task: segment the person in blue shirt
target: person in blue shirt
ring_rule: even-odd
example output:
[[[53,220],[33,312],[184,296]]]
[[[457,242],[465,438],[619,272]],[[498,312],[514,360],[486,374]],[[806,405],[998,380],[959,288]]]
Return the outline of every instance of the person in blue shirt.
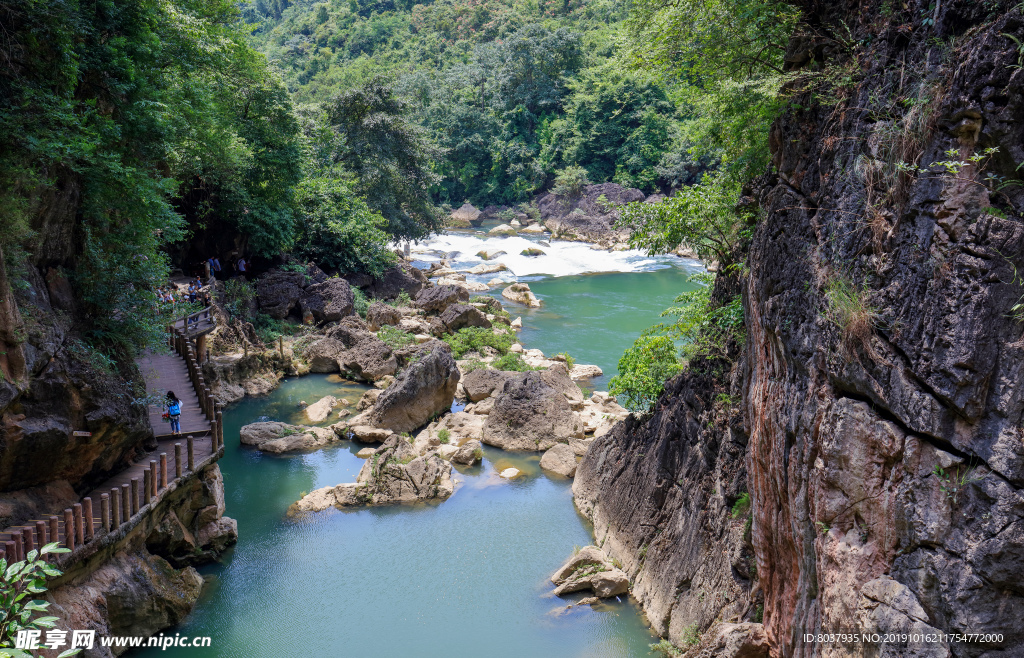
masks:
[[[166,398],[166,406],[171,425],[172,435],[180,435],[180,425],[181,403],[173,391],[168,391]]]

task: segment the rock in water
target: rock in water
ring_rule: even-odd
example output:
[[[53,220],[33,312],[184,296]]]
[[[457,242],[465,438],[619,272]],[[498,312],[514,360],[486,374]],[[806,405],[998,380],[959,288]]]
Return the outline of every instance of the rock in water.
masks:
[[[467,202],[459,208],[451,213],[451,220],[449,225],[453,227],[465,228],[482,223],[481,212],[471,204]]]
[[[543,250],[536,248],[529,248],[521,251],[520,255],[530,257],[537,257],[545,255],[545,253]]]
[[[546,383],[540,372],[532,371],[510,377],[504,384],[484,425],[483,443],[507,450],[546,450],[557,443],[565,443],[574,438],[583,438],[583,424],[578,415],[574,414],[565,396]]]
[[[375,454],[376,448],[366,447],[359,450],[356,454],[356,456],[363,459],[367,459],[371,457]]]
[[[379,396],[368,416],[372,424],[399,432],[411,432],[425,424],[431,417],[450,409],[460,377],[458,369],[449,347],[445,343],[437,342],[428,351],[424,348],[420,358],[407,367],[390,387]]]
[[[270,421],[250,424],[242,427],[240,431],[240,442],[245,445],[252,445],[263,452],[280,453],[301,450],[310,450],[325,446],[340,439],[332,428],[309,428]]]
[[[447,499],[455,489],[451,477],[451,464],[432,452],[422,456],[417,455],[410,443],[401,435],[394,435],[375,451],[374,455],[364,463],[355,483],[327,487],[314,491],[292,505],[288,511],[289,516],[305,512],[320,511],[332,505],[339,508],[355,505],[381,505],[412,502],[431,499]]]
[[[598,597],[605,598],[625,594],[629,588],[629,580],[625,573],[614,566],[601,549],[595,546],[588,546],[581,549],[562,565],[551,577],[551,582],[557,586],[553,593],[558,596],[591,588]]]
[[[442,285],[422,290],[415,296],[414,304],[428,313],[440,314],[451,305],[461,302],[468,302],[470,296],[468,290],[462,287],[453,285]]]
[[[344,279],[335,277],[309,286],[301,293],[298,301],[304,316],[310,313],[317,323],[334,322],[354,313],[354,295],[348,282]]]
[[[311,422],[316,423],[321,422],[327,418],[333,408],[337,406],[338,402],[334,396],[325,396],[312,405],[308,405],[305,409],[306,416]]]
[[[542,302],[533,294],[528,284],[522,283],[515,283],[505,288],[502,292],[502,296],[512,301],[531,307],[540,307]]]
[[[458,448],[458,449],[451,457],[451,462],[464,465],[473,465],[482,459],[483,450],[480,442],[476,440],[470,440]]]
[[[477,253],[476,255],[486,261],[491,260],[507,253],[506,251],[495,249],[489,249],[487,250],[483,250]]]
[[[501,224],[487,231],[489,236],[496,236],[513,237],[517,235],[517,230],[508,224]]]
[[[478,275],[488,274],[506,270],[507,268],[505,264],[501,263],[482,263],[467,270],[468,273]]]
[[[355,377],[369,381],[375,381],[390,375],[394,375],[398,368],[397,359],[389,346],[376,338],[370,338],[362,341],[342,354],[339,359],[340,365],[347,371]]]
[[[545,452],[540,461],[540,468],[557,473],[562,476],[571,478],[575,475],[577,464],[575,453],[572,448],[565,444],[557,444]]]
[[[521,473],[518,469],[510,467],[503,470],[499,473],[499,476],[506,479],[513,479],[521,474]]]

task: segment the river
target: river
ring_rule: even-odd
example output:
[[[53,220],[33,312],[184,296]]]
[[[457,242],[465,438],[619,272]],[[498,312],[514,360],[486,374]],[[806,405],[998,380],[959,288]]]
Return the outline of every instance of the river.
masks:
[[[635,603],[628,600],[565,609],[583,593],[563,600],[552,597],[549,576],[577,547],[591,543],[591,529],[572,504],[571,481],[539,470],[539,455],[509,453],[486,447],[482,465],[458,469],[455,494],[442,503],[323,512],[295,522],[284,517],[287,507],[309,490],[354,480],[363,461],[354,454],[362,445],[346,444],[308,454],[272,457],[239,445],[238,429],[261,418],[297,422],[298,403],[331,394],[356,402],[364,387],[341,381],[335,376],[312,375],[288,380],[267,397],[245,399],[225,410],[226,456],[219,462],[225,479],[227,514],[238,521],[240,543],[218,564],[200,569],[209,582],[193,615],[166,635],[211,636],[211,647],[138,651],[139,656],[239,657],[490,656],[498,657],[541,656],[618,657],[651,655],[648,645],[656,640]],[[672,257],[650,258],[636,252],[603,253],[578,244],[555,242],[543,258],[508,256],[504,280],[526,280],[545,305],[538,310],[505,305],[525,322],[521,338],[527,347],[572,354],[578,362],[598,364],[607,374],[593,385],[604,390],[622,351],[686,288],[697,263]],[[476,265],[481,236],[462,231],[422,245],[416,257],[427,263],[453,251],[456,267]],[[513,482],[499,479],[496,473],[512,465],[525,473]],[[522,238],[503,238],[508,247]]]

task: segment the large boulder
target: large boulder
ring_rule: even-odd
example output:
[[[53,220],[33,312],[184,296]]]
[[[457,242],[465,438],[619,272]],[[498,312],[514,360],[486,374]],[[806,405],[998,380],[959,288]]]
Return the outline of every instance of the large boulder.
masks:
[[[452,285],[442,285],[424,289],[417,294],[414,301],[418,307],[429,313],[440,314],[451,305],[468,301],[470,296],[468,290],[460,286]]]
[[[354,311],[354,295],[348,282],[344,279],[336,277],[310,285],[303,290],[298,300],[304,317],[309,313],[317,323],[335,322],[346,316],[352,315]]]
[[[355,483],[345,484],[319,489],[305,496],[290,507],[288,512],[290,516],[307,512],[319,511],[331,506],[339,508],[355,505],[379,505],[414,502],[431,499],[445,499],[453,493],[454,487],[451,477],[451,464],[432,452],[422,456],[418,455],[406,439],[399,435],[393,435],[378,448],[364,464]]]
[[[340,358],[348,348],[343,341],[333,338],[324,338],[309,345],[303,353],[303,357],[309,366],[311,373],[336,373],[340,371]]]
[[[482,444],[477,440],[471,440],[462,444],[458,449],[451,457],[451,462],[469,466],[481,461],[483,454]]]
[[[540,461],[540,468],[556,473],[565,477],[574,477],[577,466],[576,456],[573,450],[569,445],[560,443],[553,446],[545,452]]]
[[[484,425],[483,443],[507,450],[522,450],[545,451],[557,443],[566,443],[575,438],[583,438],[583,424],[578,415],[574,414],[566,398],[544,381],[539,372],[532,371],[512,376],[505,382]]]
[[[366,320],[371,331],[377,331],[385,325],[396,326],[400,324],[402,320],[402,315],[396,308],[378,301],[374,301],[369,307],[366,314]]]
[[[368,416],[372,424],[399,432],[408,432],[419,428],[435,415],[450,409],[460,377],[459,370],[448,346],[444,343],[436,342],[400,374],[393,384],[378,397]]]
[[[391,348],[386,343],[372,337],[361,341],[340,355],[339,362],[343,369],[355,378],[373,382],[396,373],[398,368],[397,360]]]
[[[517,230],[508,224],[501,224],[487,231],[489,236],[505,237],[515,237],[517,234]]]
[[[380,277],[374,280],[364,288],[368,296],[380,299],[393,299],[405,292],[414,298],[427,282],[427,277],[422,271],[406,263],[401,263],[388,270]]]
[[[502,296],[510,300],[524,305],[530,307],[540,307],[542,302],[533,294],[528,284],[524,283],[515,283],[502,290]]]
[[[473,306],[465,304],[454,304],[446,309],[441,315],[439,319],[448,332],[455,332],[463,328],[474,327],[490,328],[492,324],[480,310]]]
[[[304,411],[309,421],[314,423],[318,423],[326,420],[330,413],[338,404],[338,399],[329,395],[322,398],[316,402],[306,407]]]
[[[276,319],[283,319],[287,317],[297,304],[307,281],[305,273],[295,272],[285,272],[278,270],[271,270],[259,278],[256,283],[256,293],[260,311]]]
[[[508,374],[501,371],[481,368],[467,373],[462,379],[462,385],[470,402],[477,402],[490,396],[496,390],[500,390],[508,378]]]

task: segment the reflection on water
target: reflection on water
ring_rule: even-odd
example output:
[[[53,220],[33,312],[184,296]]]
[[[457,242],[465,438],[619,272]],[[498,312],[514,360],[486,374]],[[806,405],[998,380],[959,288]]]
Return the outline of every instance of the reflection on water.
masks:
[[[565,600],[552,597],[549,576],[574,549],[591,542],[590,529],[572,505],[571,481],[539,471],[538,456],[485,448],[484,464],[459,470],[456,493],[440,504],[325,511],[294,522],[285,519],[286,508],[308,490],[354,480],[363,462],[353,454],[363,446],[347,442],[319,452],[281,456],[265,455],[238,444],[239,426],[263,418],[286,420],[294,418],[299,401],[313,402],[326,394],[358,400],[351,385],[318,374],[287,381],[266,398],[246,399],[225,411],[226,457],[220,462],[225,479],[228,514],[239,521],[240,544],[220,564],[202,569],[211,580],[195,613],[171,634],[212,636],[209,649],[144,650],[135,655],[207,657],[462,656],[561,656],[596,657],[648,656],[652,637],[634,603],[614,601],[595,610],[565,606],[584,594]],[[496,472],[511,465],[524,473],[513,481],[498,479]]]

